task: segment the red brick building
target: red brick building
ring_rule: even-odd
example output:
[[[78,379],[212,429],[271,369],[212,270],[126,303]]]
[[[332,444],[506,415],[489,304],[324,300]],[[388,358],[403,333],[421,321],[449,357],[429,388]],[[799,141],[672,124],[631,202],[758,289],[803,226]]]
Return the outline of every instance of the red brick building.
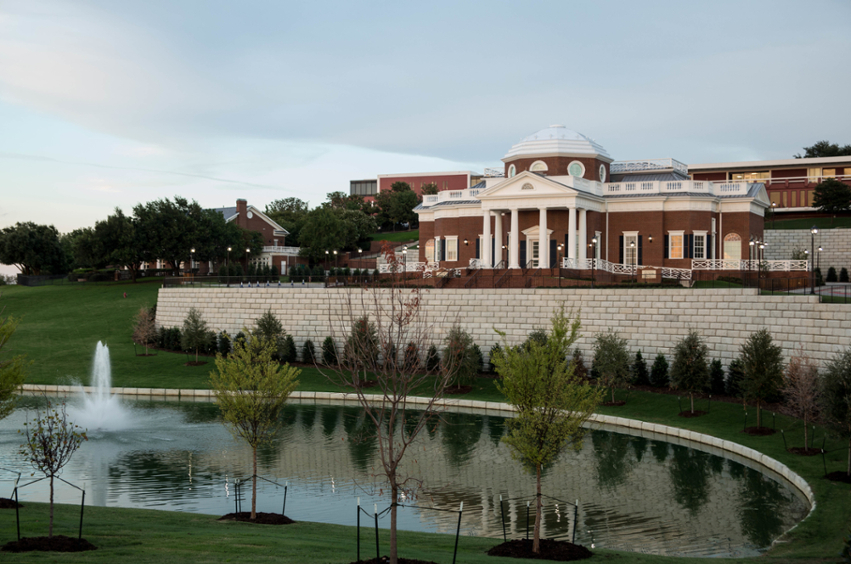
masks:
[[[277,267],[281,273],[286,273],[289,266],[297,264],[299,247],[286,247],[286,237],[289,233],[282,227],[257,208],[249,204],[243,199],[237,199],[235,207],[220,208],[214,209],[223,215],[227,222],[235,222],[240,228],[250,231],[254,231],[262,235],[264,242],[263,250],[260,255],[251,258],[250,262],[256,265],[268,265]]]
[[[687,166],[672,159],[614,162],[604,147],[587,137],[557,124],[532,134],[513,146],[504,157],[504,177],[486,178],[470,188],[442,191],[438,195],[426,196],[416,210],[420,220],[420,262],[439,262],[441,267],[458,268],[472,264],[485,268],[588,268],[591,257],[617,265],[639,265],[691,269],[694,261],[736,261],[749,259],[751,238],[762,239],[764,212],[770,205],[764,184],[757,182],[710,182],[690,179]]]

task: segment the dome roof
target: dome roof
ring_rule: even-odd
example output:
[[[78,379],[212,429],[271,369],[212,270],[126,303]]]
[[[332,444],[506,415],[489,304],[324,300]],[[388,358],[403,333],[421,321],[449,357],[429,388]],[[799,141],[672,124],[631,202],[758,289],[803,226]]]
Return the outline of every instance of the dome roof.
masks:
[[[524,138],[510,149],[502,161],[513,160],[519,157],[527,157],[551,155],[596,156],[611,161],[611,157],[603,147],[593,140],[580,133],[571,130],[562,125],[552,125]]]

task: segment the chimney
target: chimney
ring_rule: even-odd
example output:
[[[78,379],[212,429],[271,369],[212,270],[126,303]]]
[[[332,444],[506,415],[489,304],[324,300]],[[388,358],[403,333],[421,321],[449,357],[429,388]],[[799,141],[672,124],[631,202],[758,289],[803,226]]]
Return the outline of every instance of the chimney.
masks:
[[[236,203],[237,213],[238,214],[237,221],[237,225],[244,229],[248,229],[247,204],[247,200],[243,199],[237,199]]]

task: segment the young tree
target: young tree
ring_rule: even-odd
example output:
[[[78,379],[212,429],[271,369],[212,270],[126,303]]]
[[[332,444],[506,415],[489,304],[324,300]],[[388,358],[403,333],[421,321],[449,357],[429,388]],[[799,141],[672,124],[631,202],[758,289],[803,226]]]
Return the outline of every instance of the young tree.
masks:
[[[615,401],[614,388],[628,383],[630,359],[626,340],[620,337],[619,333],[613,330],[602,333],[598,333],[595,339],[593,368],[597,371],[601,384],[611,390],[612,403]]]
[[[157,330],[153,312],[148,308],[142,307],[135,316],[132,337],[135,343],[145,346],[145,353],[147,356],[149,347],[153,344],[157,335]]]
[[[478,359],[473,348],[473,338],[457,323],[450,328],[444,341],[445,345],[442,360],[442,369],[449,375],[451,386],[456,387],[474,383],[478,370]]]
[[[315,348],[314,344],[311,339],[307,339],[304,343],[302,347],[302,362],[316,364]]]
[[[199,350],[204,349],[209,345],[209,330],[206,321],[202,318],[201,313],[194,307],[190,309],[188,314],[184,321],[181,333],[181,345],[184,350],[195,350],[195,361],[197,364]]]
[[[14,410],[17,393],[24,381],[26,361],[24,355],[19,355],[7,360],[0,355],[0,421]],[[0,353],[15,331],[20,321],[19,319],[3,316],[0,309]]]
[[[350,333],[345,345],[344,358],[355,363],[351,368],[356,371],[363,370],[363,380],[367,380],[367,372],[368,368],[378,363],[379,349],[377,330],[375,324],[369,321],[368,316],[364,315],[355,320],[351,328]]]
[[[35,469],[49,479],[49,525],[48,536],[52,538],[54,518],[54,481],[79,447],[83,441],[87,440],[86,431],[68,420],[65,402],[56,408],[48,398],[44,411],[37,411],[36,416],[32,421],[24,423],[24,432],[26,442],[21,446],[20,453]]]
[[[223,418],[229,429],[236,437],[245,440],[252,449],[252,488],[251,519],[256,519],[257,483],[257,448],[270,441],[279,427],[281,412],[289,396],[298,384],[297,378],[301,371],[288,365],[281,366],[273,357],[276,345],[257,334],[251,334],[248,329],[243,329],[250,336],[245,340],[234,343],[233,351],[225,357],[218,353],[215,360],[217,371],[210,373],[210,382]]]
[[[744,398],[744,392],[743,388],[744,378],[744,367],[741,357],[736,357],[729,364],[727,372],[727,378],[725,384],[725,391],[728,396],[733,397]]]
[[[658,353],[651,368],[650,382],[652,386],[659,388],[667,387],[669,383],[669,378],[668,374],[669,366],[665,357],[662,353]]]
[[[766,327],[751,334],[741,348],[741,355],[744,372],[743,387],[746,399],[755,399],[757,403],[757,427],[761,427],[761,403],[777,396],[783,383],[783,371],[782,350],[779,345],[774,344],[770,333]]]
[[[524,347],[509,347],[504,332],[498,331],[504,343],[503,352],[494,359],[497,372],[502,378],[496,385],[515,409],[517,415],[508,422],[509,433],[501,439],[512,448],[512,456],[536,476],[536,505],[533,546],[533,553],[540,553],[540,536],[542,519],[541,480],[542,468],[553,463],[565,448],[569,447],[577,451],[581,449],[584,432],[582,425],[590,417],[602,398],[604,389],[586,384],[574,372],[574,364],[568,360],[570,348],[579,336],[580,321],[578,316],[571,320],[561,308],[553,315],[550,336],[543,342],[532,340]]]
[[[350,344],[343,352],[345,358],[337,365],[323,369],[323,374],[338,385],[348,388],[355,394],[373,431],[381,469],[389,485],[391,501],[390,516],[390,563],[398,563],[397,528],[397,507],[402,491],[421,480],[404,472],[401,464],[409,447],[438,411],[438,402],[450,381],[447,371],[433,372],[414,365],[413,359],[403,354],[403,361],[385,362],[357,353],[369,348],[373,337],[368,330],[349,333]],[[431,343],[435,325],[423,303],[423,287],[405,288],[403,280],[391,279],[387,285],[362,287],[338,294],[339,303],[331,305],[330,323],[332,331],[351,327],[367,313],[374,326],[380,357],[387,358],[396,344],[413,343],[419,351]],[[422,393],[427,386],[430,392],[429,400],[420,407],[422,415],[410,415],[407,398],[415,393]],[[372,362],[365,368],[374,375],[376,393],[367,393],[367,384],[356,367],[365,362]],[[382,250],[389,264],[396,266],[398,261],[392,248],[386,244]]]
[[[709,381],[708,348],[696,330],[690,330],[687,336],[680,340],[674,347],[674,360],[670,370],[672,386],[675,389],[681,389],[688,392],[691,406],[691,413],[694,413],[694,393],[702,391],[708,387]]]
[[[851,477],[851,347],[843,352],[836,355],[827,363],[821,382],[821,399],[820,403],[822,416],[829,429],[838,436],[847,440],[849,448],[847,471],[847,475]]]
[[[286,334],[282,324],[269,309],[257,319],[254,332],[270,343],[274,344],[275,350],[274,355],[276,360],[283,361],[284,349],[284,341]]]
[[[798,354],[792,356],[785,370],[782,391],[786,404],[795,416],[804,420],[804,448],[808,449],[808,422],[814,420],[818,409],[819,393],[819,378],[817,365],[801,348]]]
[[[725,380],[723,366],[720,359],[714,359],[710,364],[709,370],[710,376],[710,389],[712,394],[721,395],[725,394]]]
[[[639,385],[649,385],[649,375],[646,361],[644,360],[640,350],[636,353],[632,368],[632,375],[634,384]]]
[[[333,337],[329,336],[323,341],[322,348],[322,360],[324,365],[331,367],[336,366],[339,361],[335,342]]]

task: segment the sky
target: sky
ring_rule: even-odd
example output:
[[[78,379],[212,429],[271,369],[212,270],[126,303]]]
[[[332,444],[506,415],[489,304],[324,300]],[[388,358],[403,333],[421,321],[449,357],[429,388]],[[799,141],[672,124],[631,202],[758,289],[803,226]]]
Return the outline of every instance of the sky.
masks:
[[[210,207],[232,206],[239,197],[260,208],[277,199],[297,196],[317,206],[329,191],[348,191],[348,181],[387,173],[474,170],[497,165],[514,142],[556,122],[595,139],[617,160],[672,157],[688,164],[788,158],[821,139],[851,144],[851,72],[851,3],[846,0],[625,1],[323,2],[180,0],[29,1],[0,0],[0,228],[24,221],[55,225],[61,232],[92,225],[119,207],[129,213],[135,204],[180,195]]]

